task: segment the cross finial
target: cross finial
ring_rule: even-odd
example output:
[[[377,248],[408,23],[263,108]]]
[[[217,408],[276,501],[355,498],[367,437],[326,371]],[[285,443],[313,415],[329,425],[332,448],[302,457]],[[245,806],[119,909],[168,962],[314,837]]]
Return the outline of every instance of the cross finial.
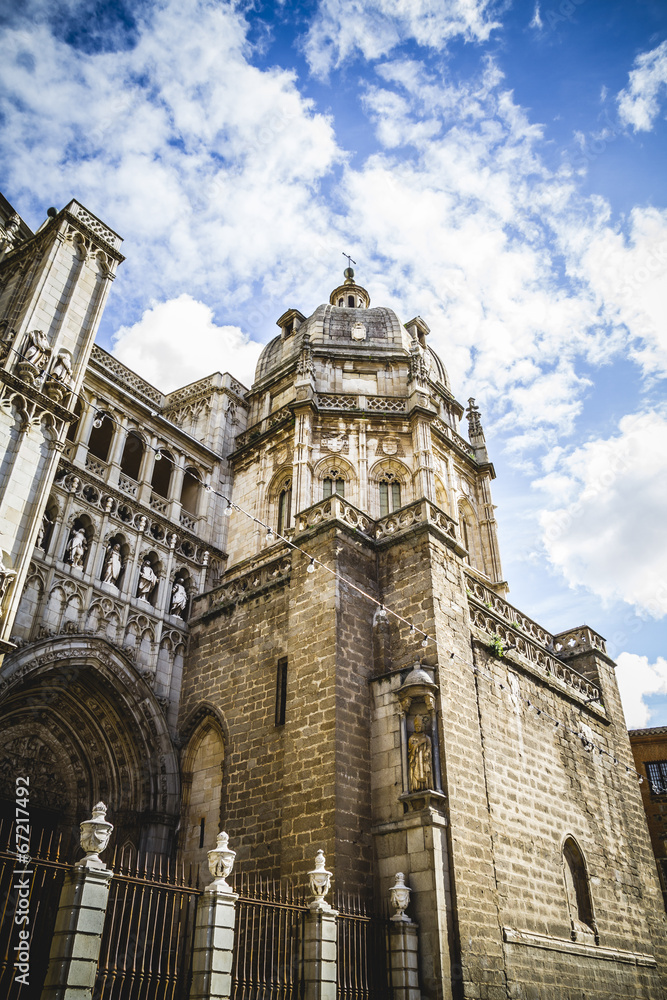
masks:
[[[352,259],[350,255],[342,251],[342,255],[346,257],[348,261],[348,267],[351,267],[353,263],[354,264],[356,265],[356,261]]]

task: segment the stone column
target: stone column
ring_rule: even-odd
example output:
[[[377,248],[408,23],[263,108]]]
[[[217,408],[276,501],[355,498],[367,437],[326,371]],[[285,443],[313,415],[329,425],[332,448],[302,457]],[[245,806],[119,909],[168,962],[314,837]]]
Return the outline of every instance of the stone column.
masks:
[[[92,819],[81,824],[81,845],[87,854],[66,876],[61,893],[45,982],[41,1000],[91,1000],[96,977],[112,872],[99,858],[99,854],[107,845],[113,826],[105,820],[106,806],[101,802],[94,807]]]
[[[418,969],[418,926],[410,920],[405,913],[409,900],[410,889],[405,885],[405,875],[397,872],[395,885],[390,889],[390,897],[393,905],[397,911],[391,918],[390,937],[390,973],[394,1000],[420,1000]]]
[[[192,965],[193,972],[189,1000],[229,1000],[231,992],[235,918],[235,904],[238,897],[226,880],[232,869],[235,852],[228,849],[228,836],[224,831],[218,835],[216,848],[208,853],[209,869],[215,880],[207,887],[198,901]]]
[[[305,1000],[336,1000],[337,984],[337,913],[324,898],[330,887],[331,872],[326,870],[324,853],[320,850],[317,854],[315,869],[309,873],[310,886],[313,896],[305,922],[304,939],[303,978],[305,990]]]

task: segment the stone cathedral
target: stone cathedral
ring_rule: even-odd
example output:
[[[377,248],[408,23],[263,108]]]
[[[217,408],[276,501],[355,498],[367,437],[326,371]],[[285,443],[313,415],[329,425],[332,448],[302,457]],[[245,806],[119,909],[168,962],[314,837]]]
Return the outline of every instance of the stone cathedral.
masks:
[[[119,857],[150,852],[202,863],[220,828],[228,832],[239,870],[302,881],[320,847],[337,885],[381,904],[400,871],[411,890],[410,914],[419,927],[419,985],[423,998],[661,998],[667,984],[666,917],[611,659],[601,636],[585,625],[550,633],[507,602],[491,492],[494,475],[476,402],[457,402],[444,364],[429,345],[429,326],[419,315],[404,323],[392,310],[374,304],[349,267],[340,285],[308,316],[291,305],[261,355],[251,388],[219,372],[165,395],[93,342],[121,256],[121,238],[77,201],[50,212],[36,233],[0,199],[0,796],[5,815],[12,815],[15,775],[30,774],[32,825],[69,839],[98,799],[107,803]]]

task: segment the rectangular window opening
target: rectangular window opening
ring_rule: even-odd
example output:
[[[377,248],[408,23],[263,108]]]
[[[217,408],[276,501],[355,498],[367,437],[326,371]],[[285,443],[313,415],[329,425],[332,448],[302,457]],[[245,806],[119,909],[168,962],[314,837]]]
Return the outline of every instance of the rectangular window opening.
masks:
[[[199,847],[200,849],[204,847],[205,839],[205,819],[203,816],[200,820],[200,826]]]
[[[662,761],[646,762],[647,775],[652,793],[656,795],[667,795],[667,760]]]
[[[287,676],[287,669],[288,663],[287,656],[279,659],[277,665],[276,688],[275,719],[275,726],[281,726],[285,725],[286,715]]]

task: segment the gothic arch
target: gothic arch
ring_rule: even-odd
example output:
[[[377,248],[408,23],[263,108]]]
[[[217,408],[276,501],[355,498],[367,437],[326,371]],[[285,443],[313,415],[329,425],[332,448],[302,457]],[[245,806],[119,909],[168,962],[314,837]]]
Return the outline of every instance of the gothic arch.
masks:
[[[593,934],[598,944],[599,938],[590,885],[590,880],[584,854],[575,837],[569,833],[563,840],[561,850],[565,891],[570,920],[571,936],[573,940],[581,940]]]
[[[191,714],[184,728],[184,746],[181,759],[182,786],[179,849],[181,860],[198,865],[205,860],[207,851],[214,845],[217,834],[223,827],[223,806],[226,772],[227,745],[226,727],[218,712],[204,702]]]
[[[409,469],[404,463],[394,459],[384,459],[375,463],[369,471],[369,480],[373,485],[370,497],[371,516],[376,518],[385,516],[410,502],[413,497],[412,475]]]
[[[163,714],[153,692],[125,657],[105,639],[74,635],[47,639],[22,648],[5,657],[0,693],[0,786],[0,798],[11,801],[13,794],[6,782],[20,772],[36,776],[31,782],[31,808],[35,807],[35,822],[62,833],[67,844],[81,821],[89,816],[92,805],[101,798],[107,804],[114,829],[112,844],[130,840],[138,850],[168,850],[177,821],[180,785],[177,758]]]
[[[467,550],[469,563],[471,567],[481,572],[485,572],[481,555],[481,542],[477,518],[470,502],[466,499],[460,499],[458,503],[458,517],[461,542]]]
[[[329,454],[317,462],[313,471],[313,479],[315,486],[313,502],[319,501],[325,495],[325,481],[344,480],[344,494],[345,498],[354,502],[357,492],[358,479],[356,470],[350,461],[338,454]],[[341,493],[340,489],[334,489],[332,483],[331,492]]]

